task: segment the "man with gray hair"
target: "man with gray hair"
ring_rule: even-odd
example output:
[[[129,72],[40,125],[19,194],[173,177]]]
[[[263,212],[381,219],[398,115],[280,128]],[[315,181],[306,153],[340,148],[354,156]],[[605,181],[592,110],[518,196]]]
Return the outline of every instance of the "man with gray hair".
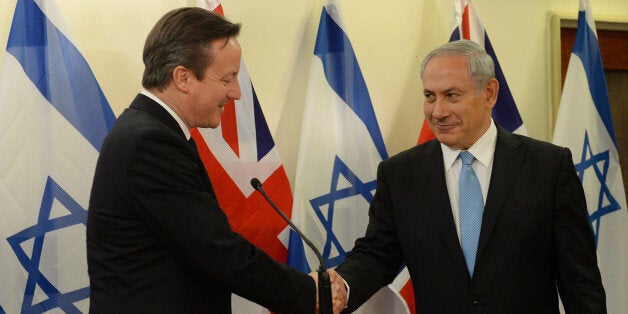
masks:
[[[357,240],[353,249],[336,269],[350,288],[347,312],[353,311],[378,290],[393,280],[404,263],[408,268],[414,289],[417,313],[559,313],[559,295],[567,313],[606,313],[605,295],[597,265],[594,239],[588,219],[584,193],[568,149],[508,132],[492,121],[491,113],[497,99],[499,85],[494,76],[494,61],[477,43],[464,40],[445,44],[428,54],[421,65],[421,77],[424,88],[424,115],[436,139],[402,152],[381,163],[378,168],[376,192],[369,211],[370,220],[365,236]]]

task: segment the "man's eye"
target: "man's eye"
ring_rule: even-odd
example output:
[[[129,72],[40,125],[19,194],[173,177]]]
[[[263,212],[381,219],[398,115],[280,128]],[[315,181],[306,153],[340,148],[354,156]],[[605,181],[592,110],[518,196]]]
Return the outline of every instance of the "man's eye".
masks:
[[[424,94],[425,100],[429,102],[433,101],[435,100],[435,96],[432,94]]]
[[[231,80],[222,80],[224,86],[225,85],[226,86],[230,84],[231,82]]]

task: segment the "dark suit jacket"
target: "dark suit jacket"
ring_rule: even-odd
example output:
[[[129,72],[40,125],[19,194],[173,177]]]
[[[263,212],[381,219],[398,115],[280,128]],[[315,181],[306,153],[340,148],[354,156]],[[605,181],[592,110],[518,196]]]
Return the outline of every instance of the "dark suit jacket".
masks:
[[[226,216],[218,205],[210,182],[195,149],[186,139],[175,120],[158,104],[140,93],[118,119],[105,141],[97,164],[88,212],[87,233],[87,252],[90,281],[90,312],[129,313],[231,313],[230,293],[234,293],[279,312],[313,313],[316,295],[314,282],[309,276],[276,262],[262,251],[231,230]]]
[[[440,143],[434,140],[403,152],[381,163],[378,169],[376,193],[369,212],[370,219],[365,237],[357,240],[354,248],[337,270],[350,285],[349,311],[354,310],[380,288],[393,280],[403,263],[407,265],[414,288],[417,313],[558,313],[558,291],[568,313],[605,313],[605,295],[597,265],[594,239],[588,219],[583,189],[577,175],[568,149],[510,133],[499,127],[491,179],[483,216],[474,276],[470,278],[456,231],[446,185],[445,174]]]

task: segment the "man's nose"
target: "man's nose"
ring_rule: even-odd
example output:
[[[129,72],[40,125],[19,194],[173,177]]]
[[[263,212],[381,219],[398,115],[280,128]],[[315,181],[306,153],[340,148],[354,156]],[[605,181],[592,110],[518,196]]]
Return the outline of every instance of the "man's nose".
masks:
[[[241,91],[238,79],[237,80],[237,76],[233,82],[232,82],[229,90],[227,94],[228,97],[232,99],[239,100],[241,97]]]
[[[434,102],[432,113],[433,118],[435,118],[439,119],[447,116],[449,112],[448,110],[447,103],[444,99],[440,98]]]

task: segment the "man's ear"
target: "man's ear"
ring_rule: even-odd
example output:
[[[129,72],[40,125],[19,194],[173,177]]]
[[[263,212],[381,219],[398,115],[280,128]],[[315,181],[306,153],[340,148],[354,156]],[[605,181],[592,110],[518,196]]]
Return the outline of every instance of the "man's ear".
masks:
[[[486,100],[488,107],[486,108],[493,108],[495,105],[497,100],[499,88],[499,83],[495,78],[491,78],[487,83],[484,90],[485,96],[486,97],[485,102]]]
[[[186,68],[182,66],[178,66],[173,70],[172,74],[173,78],[173,83],[176,88],[184,92],[188,92],[189,88],[188,83],[191,78],[192,72]]]

